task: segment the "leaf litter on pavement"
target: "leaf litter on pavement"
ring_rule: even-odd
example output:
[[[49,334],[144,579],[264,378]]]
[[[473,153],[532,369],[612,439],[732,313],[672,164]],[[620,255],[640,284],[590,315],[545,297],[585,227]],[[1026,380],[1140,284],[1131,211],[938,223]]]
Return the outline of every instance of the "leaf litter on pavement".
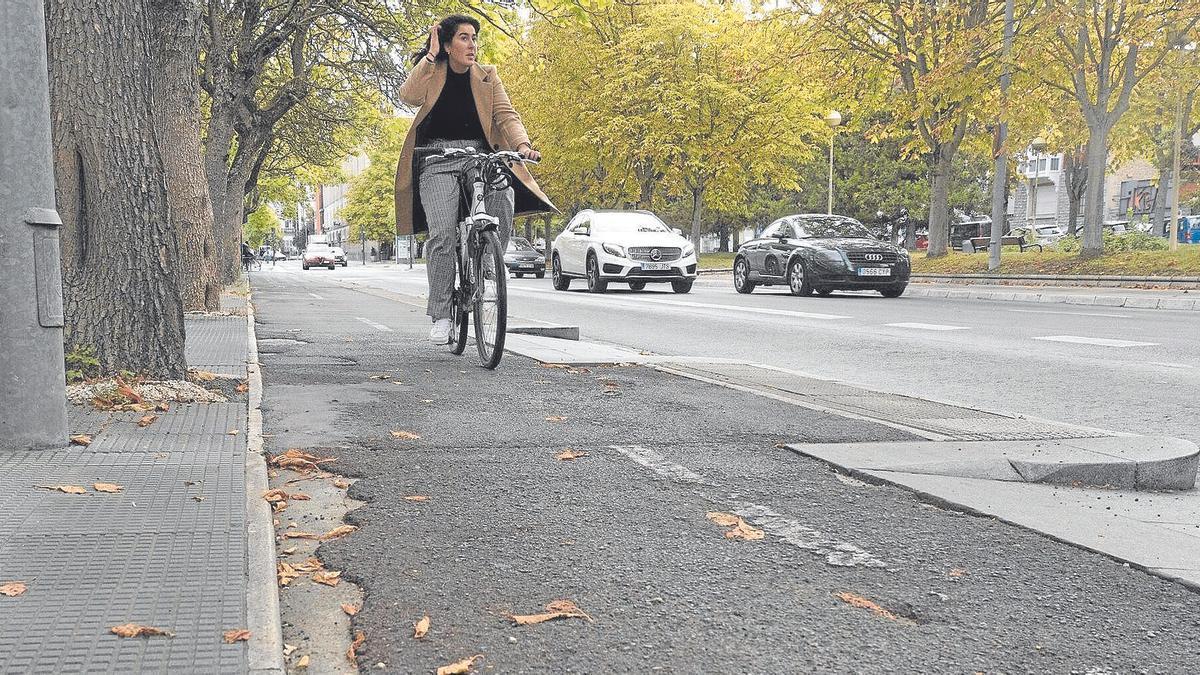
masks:
[[[483,658],[483,654],[477,654],[455,662],[438,668],[435,675],[464,675],[472,669],[477,661]]]
[[[125,638],[144,637],[159,636],[174,637],[174,633],[158,628],[150,626],[133,623],[129,623],[116,626],[110,627],[110,632],[120,637]]]
[[[390,432],[393,437],[402,440],[417,440],[422,439],[420,435],[409,431],[401,430],[394,430]]]
[[[251,635],[251,631],[244,629],[236,629],[234,630],[230,630],[223,633],[223,639],[228,644],[233,644],[240,641],[247,641]]]
[[[37,485],[36,488],[51,491],[55,491],[69,494],[78,495],[87,494],[87,491],[84,487],[75,485]]]
[[[89,446],[93,440],[93,436],[86,434],[70,435],[70,441],[72,445],[77,445],[85,447]]]
[[[357,615],[361,609],[359,607],[349,603],[344,603],[339,606],[345,614],[352,617]]]
[[[124,487],[120,485],[109,483],[97,482],[93,484],[93,488],[96,492],[107,493],[119,493],[123,491]]]
[[[545,605],[545,611],[541,613],[525,615],[508,614],[508,618],[516,625],[533,625],[557,619],[577,618],[592,621],[591,617],[577,606],[573,601],[566,599],[559,599]]]
[[[554,457],[561,461],[572,461],[576,459],[589,456],[587,452],[576,451],[571,448],[566,448]]]
[[[10,582],[0,585],[0,594],[9,597],[14,597],[19,596],[25,593],[27,589],[27,585],[21,582]]]
[[[764,531],[748,524],[739,516],[722,512],[708,512],[705,517],[718,526],[730,528],[723,533],[727,539],[738,539],[752,541],[764,539],[765,535]]]
[[[365,642],[366,637],[364,633],[360,631],[356,633],[354,638],[346,653],[347,661],[353,666],[357,668],[358,667],[357,656],[357,651]]]
[[[848,592],[840,592],[834,595],[847,604],[857,608],[866,609],[870,611],[877,616],[899,623],[909,625],[915,625],[914,621],[906,617],[900,616],[886,609],[874,602],[862,596]]]
[[[425,615],[421,619],[414,623],[414,633],[413,635],[414,639],[423,639],[429,632],[431,625],[431,620],[429,616]]]

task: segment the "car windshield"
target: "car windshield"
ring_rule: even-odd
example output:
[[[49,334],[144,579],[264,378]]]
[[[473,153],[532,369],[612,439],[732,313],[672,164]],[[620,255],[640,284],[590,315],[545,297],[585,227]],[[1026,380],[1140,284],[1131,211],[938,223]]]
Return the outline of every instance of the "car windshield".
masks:
[[[514,237],[509,239],[508,250],[509,252],[532,251],[536,252],[536,250],[526,239],[518,237]]]
[[[798,235],[802,238],[858,238],[875,239],[866,227],[854,219],[835,216],[822,217],[818,216],[805,216],[804,218],[798,219],[794,223]]]
[[[672,231],[653,214],[630,212],[619,212],[617,213],[598,213],[594,215],[592,221],[594,231],[609,234],[617,234],[641,232],[648,233],[668,233]]]

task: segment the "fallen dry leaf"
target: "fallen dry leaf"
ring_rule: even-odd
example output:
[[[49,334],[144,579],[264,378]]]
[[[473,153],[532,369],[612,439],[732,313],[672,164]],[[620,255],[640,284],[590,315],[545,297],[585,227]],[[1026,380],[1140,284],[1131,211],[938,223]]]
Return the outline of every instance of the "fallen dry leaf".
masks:
[[[562,422],[567,420],[568,418],[564,416],[549,416],[545,418],[545,421],[550,422]]]
[[[834,595],[839,599],[852,606],[872,611],[876,615],[896,622],[912,624],[911,620],[897,615],[882,607],[867,598],[848,592],[841,592]]]
[[[249,387],[247,382],[242,382],[235,387],[235,392],[240,393],[246,393]]]
[[[316,557],[309,557],[305,562],[297,564],[294,567],[297,572],[308,573],[319,571],[324,569],[324,565]]]
[[[379,374],[375,375],[371,375],[368,379],[375,380],[386,380],[391,379],[392,376],[388,374]]]
[[[34,487],[51,491],[57,491],[69,494],[85,494],[87,493],[86,489],[80,486],[72,485],[38,485]]]
[[[216,379],[217,375],[212,372],[194,369],[190,369],[189,373],[192,377],[194,379],[206,382],[210,382]]]
[[[569,461],[588,456],[588,452],[579,452],[567,447],[564,451],[556,455],[555,458],[561,461]]]
[[[297,546],[292,546],[282,551],[283,554],[288,555],[294,554],[297,550]]]
[[[251,635],[250,630],[241,629],[233,630],[226,631],[223,635],[224,641],[228,644],[232,644],[236,642],[248,640]]]
[[[340,605],[340,606],[344,613],[352,617],[358,614],[361,609],[354,605],[348,603],[344,603]]]
[[[71,444],[87,447],[93,442],[93,437],[87,434],[71,435],[70,440]]]
[[[320,540],[325,541],[341,537],[354,532],[358,529],[356,526],[348,525],[341,525],[320,536]]]
[[[93,488],[96,492],[107,493],[119,493],[124,489],[121,485],[99,482],[93,483]]]
[[[286,538],[297,539],[311,539],[316,540],[321,538],[317,535],[312,533],[299,531],[293,531],[291,532],[287,532],[282,535]]]
[[[287,508],[287,501],[276,501],[271,503],[272,512],[276,514],[280,513]]]
[[[237,429],[230,429],[227,433],[227,435],[235,436],[239,434],[239,430]]]
[[[332,481],[332,485],[336,488],[341,489],[347,489],[351,485],[346,481],[341,479],[337,479]]]
[[[774,445],[774,448],[779,449],[787,449],[787,444],[783,443],[784,442],[779,442]]]
[[[422,639],[427,635],[431,625],[431,618],[426,614],[422,619],[414,623],[414,633],[413,637],[416,639]]]
[[[400,430],[395,430],[390,433],[395,438],[403,440],[417,440],[421,438],[421,436],[412,432]]]
[[[302,493],[291,493],[289,496],[290,499],[297,501],[307,501],[311,499],[309,495]]]
[[[280,586],[286,586],[301,575],[293,566],[285,562],[280,562],[277,567],[278,582]]]
[[[159,636],[173,637],[174,633],[157,628],[149,626],[132,623],[128,623],[122,625],[111,627],[110,631],[114,634],[120,637],[125,638]]]
[[[281,489],[272,489],[263,493],[262,498],[269,502],[273,503],[287,500],[289,496],[287,492]]]
[[[310,659],[308,655],[302,655],[295,665],[296,669],[307,669],[310,663]]]
[[[170,408],[169,403],[165,402],[159,402],[155,407],[155,409],[161,412],[169,412]]]
[[[322,570],[313,573],[312,578],[313,582],[325,585],[332,587],[336,587],[341,580],[341,571],[330,571]]]
[[[286,657],[291,655],[298,647],[295,645],[285,643],[283,649],[283,655]]]
[[[357,667],[357,656],[356,652],[365,642],[365,634],[359,630],[356,634],[346,653],[347,660],[352,666]]]
[[[409,496],[405,496],[403,500],[414,502],[423,502],[429,500],[429,496],[417,495],[413,495]]]
[[[336,461],[336,458],[327,457],[323,458],[292,448],[279,455],[273,456],[269,461],[270,465],[280,468],[288,468],[303,473],[314,470],[319,469],[319,464],[329,462]]]
[[[721,512],[707,512],[706,517],[713,523],[723,527],[731,527],[725,533],[725,537],[729,539],[740,539],[750,541],[765,539],[765,532],[748,524],[741,518],[735,515]]]
[[[0,595],[11,597],[15,597],[21,595],[26,592],[27,588],[26,584],[19,582],[8,582],[0,586]]]
[[[509,615],[510,619],[517,625],[530,625],[537,624],[552,620],[566,618],[579,618],[591,621],[591,617],[584,612],[571,600],[561,599],[549,603],[545,606],[546,612],[529,615]]]
[[[948,576],[957,578],[961,577],[967,574],[967,570],[960,568],[954,568],[949,571]]]
[[[484,657],[482,654],[477,654],[448,665],[439,667],[436,672],[436,675],[464,675],[470,672],[476,661]]]
[[[137,426],[143,428],[147,427],[152,424],[158,419],[158,415],[145,415],[137,421]]]

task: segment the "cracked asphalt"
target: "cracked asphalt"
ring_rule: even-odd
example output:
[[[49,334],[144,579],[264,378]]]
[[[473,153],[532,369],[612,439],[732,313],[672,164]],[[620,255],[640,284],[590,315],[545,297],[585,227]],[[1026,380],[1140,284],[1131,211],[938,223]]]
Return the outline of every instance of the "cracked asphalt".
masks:
[[[495,373],[477,368],[472,348],[461,358],[427,344],[423,308],[336,287],[334,275],[255,276],[254,297],[265,385],[264,418],[269,450],[321,449],[339,457],[332,469],[358,478],[349,495],[368,504],[347,517],[360,531],[320,546],[319,558],[365,590],[365,604],[352,623],[367,636],[358,661],[365,672],[424,672],[478,653],[477,672],[517,673],[678,672],[1122,672],[1183,673],[1200,671],[1200,598],[1186,588],[1011,525],[939,509],[898,488],[870,485],[836,475],[827,466],[776,447],[778,443],[906,440],[904,432],[868,422],[846,419],[637,367],[594,368],[570,373],[509,354]],[[507,614],[531,614],[559,598],[571,599],[592,617],[514,627]],[[767,532],[760,541],[729,540],[705,515],[710,511],[736,512]],[[890,611],[890,617],[840,600],[848,592]],[[430,616],[429,636],[413,640],[413,621]],[[554,459],[566,447],[588,454],[572,462]],[[422,436],[409,442],[392,436],[398,429]]]

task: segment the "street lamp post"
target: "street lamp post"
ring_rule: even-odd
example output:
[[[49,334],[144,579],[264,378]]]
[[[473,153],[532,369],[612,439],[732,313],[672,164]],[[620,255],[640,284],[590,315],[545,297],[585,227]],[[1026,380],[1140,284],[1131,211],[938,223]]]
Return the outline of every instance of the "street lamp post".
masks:
[[[58,230],[62,223],[56,209],[52,150],[44,7],[42,0],[5,0],[0,27],[0,144],[5,158],[0,163],[0,242],[4,242],[5,254],[0,260],[0,341],[0,449],[32,450],[67,445],[67,429],[63,336],[64,319]]]
[[[836,128],[842,124],[842,116],[837,110],[832,110],[823,118],[831,130],[829,149],[828,195],[828,202],[827,213],[832,215],[833,199],[833,178],[834,156],[834,141],[836,132]]]
[[[1030,226],[1036,237],[1037,229],[1037,220],[1038,194],[1039,188],[1038,181],[1040,177],[1040,156],[1047,146],[1046,141],[1040,137],[1036,137],[1031,143],[1030,146],[1033,151],[1034,155],[1033,159],[1035,168],[1032,186],[1030,191],[1031,197],[1031,215]]]

